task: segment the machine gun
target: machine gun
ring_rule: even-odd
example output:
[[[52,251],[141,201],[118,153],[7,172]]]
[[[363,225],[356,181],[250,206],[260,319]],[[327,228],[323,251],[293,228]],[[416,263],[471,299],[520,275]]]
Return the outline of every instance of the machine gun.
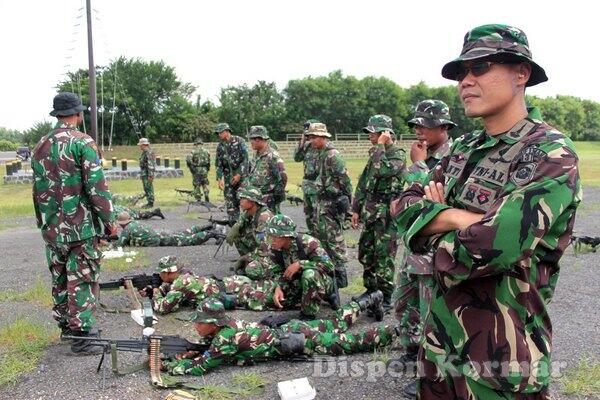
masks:
[[[188,204],[187,213],[192,205],[196,205],[205,207],[211,213],[213,209],[220,210],[220,207],[215,205],[210,202],[198,200],[194,197],[194,191],[189,189],[185,189],[175,188],[174,190],[181,195],[187,195],[188,199],[186,200]]]
[[[229,219],[220,219],[214,218],[212,215],[208,218],[200,216],[199,215],[198,219],[208,221],[209,223],[213,225],[228,226],[232,226],[232,225]]]
[[[581,252],[585,252],[587,250],[595,253],[597,249],[600,244],[600,237],[584,236],[577,236],[573,235],[571,238],[571,243],[573,247],[575,253]]]
[[[169,387],[168,383],[164,382],[160,374],[161,363],[160,362],[160,356],[163,355],[170,358],[174,358],[177,354],[189,351],[194,351],[203,352],[209,349],[209,344],[194,343],[178,336],[162,335],[145,335],[138,339],[105,339],[101,338],[99,333],[97,337],[89,336],[75,336],[67,335],[61,336],[61,340],[72,340],[85,341],[92,345],[103,347],[103,353],[97,368],[96,372],[100,372],[104,363],[105,355],[110,353],[113,373],[118,376],[138,371],[149,367],[152,384],[158,387]],[[132,352],[136,352],[140,353],[146,351],[150,360],[139,365],[130,366],[123,369],[119,369],[117,356],[118,351]]]

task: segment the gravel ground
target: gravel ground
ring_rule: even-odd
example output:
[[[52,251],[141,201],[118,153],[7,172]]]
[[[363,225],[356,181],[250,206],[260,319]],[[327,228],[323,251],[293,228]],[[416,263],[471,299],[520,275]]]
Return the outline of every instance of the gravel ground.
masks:
[[[382,364],[377,362],[364,366],[368,362],[381,359],[371,353],[336,359],[339,363],[335,371],[332,364],[323,362],[272,362],[244,368],[235,366],[222,367],[194,381],[205,384],[227,384],[234,374],[251,372],[259,374],[270,382],[261,398],[278,398],[276,382],[284,380],[308,376],[317,391],[319,399],[383,399],[401,396],[401,390],[410,380],[405,376],[379,376]],[[113,376],[107,367],[105,386],[101,387],[101,376],[94,373],[99,357],[72,357],[66,344],[59,344],[49,348],[37,369],[23,377],[19,384],[0,388],[0,399],[163,399],[168,392],[151,388],[146,371],[120,377]],[[550,309],[554,325],[553,361],[560,361],[567,369],[573,367],[586,354],[600,354],[600,281],[598,277],[597,254],[591,253],[575,256],[570,248],[563,258],[561,277]],[[24,290],[39,277],[49,284],[50,279],[45,262],[41,237],[31,217],[9,221],[17,227],[0,232],[0,290]],[[144,248],[148,258],[154,262],[163,255],[176,254],[197,274],[227,275],[232,261],[236,256],[234,249],[226,249],[213,258],[216,249],[211,240],[209,245],[178,248]],[[588,188],[576,222],[576,232],[582,235],[600,236],[600,227],[595,222],[600,216],[600,188]],[[54,327],[50,311],[34,304],[5,302],[0,304],[0,328],[20,316]],[[119,338],[139,337],[140,329],[127,314],[111,314],[100,309],[98,319],[105,338]],[[189,309],[176,314],[158,318],[157,332],[195,338],[192,325],[178,320],[176,316],[186,316]],[[181,229],[199,222],[191,214],[185,214],[186,206],[167,211],[167,220],[154,220],[147,222],[156,228]],[[128,302],[126,295],[103,292],[102,302],[118,308],[127,308]],[[304,225],[301,207],[285,206],[282,211],[295,218],[302,230]],[[236,310],[235,316],[251,320],[259,320],[264,314]],[[119,356],[124,364],[141,360],[141,356],[135,354]],[[349,268],[350,276],[360,276],[360,267],[357,261],[352,261]],[[571,398],[561,394],[560,387],[555,384],[552,398],[561,399]],[[374,322],[365,316],[354,329],[360,329]],[[119,277],[120,273],[104,273],[100,276],[102,281]],[[382,355],[393,358],[402,354],[396,348]],[[347,231],[351,243],[357,241],[358,231]],[[356,377],[355,371],[366,371],[370,367],[372,373]],[[356,260],[356,249],[349,250],[351,260]],[[331,312],[326,306],[321,313],[325,317]],[[393,316],[387,315],[385,322],[394,323]]]

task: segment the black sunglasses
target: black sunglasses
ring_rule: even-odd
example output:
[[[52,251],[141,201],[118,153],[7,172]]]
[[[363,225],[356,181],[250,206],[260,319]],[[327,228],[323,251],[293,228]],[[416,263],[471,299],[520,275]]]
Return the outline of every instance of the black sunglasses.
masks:
[[[457,70],[456,77],[456,81],[461,81],[471,72],[475,77],[479,77],[487,73],[491,69],[492,65],[497,64],[508,64],[508,62],[500,61],[484,61],[471,65],[472,66],[459,65]]]

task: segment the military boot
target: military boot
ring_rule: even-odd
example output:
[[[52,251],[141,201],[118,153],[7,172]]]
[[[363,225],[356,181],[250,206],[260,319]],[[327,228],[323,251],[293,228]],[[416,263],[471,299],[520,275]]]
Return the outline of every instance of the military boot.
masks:
[[[352,300],[359,304],[361,311],[369,310],[377,321],[383,320],[384,311],[383,310],[383,293],[379,290],[372,292],[366,292],[361,295],[357,297],[353,297]]]
[[[327,298],[327,301],[333,311],[340,309],[341,305],[339,294],[339,292],[336,281],[334,280],[333,279],[332,286],[332,291]]]
[[[317,317],[314,315],[305,314],[304,312],[300,311],[300,312],[296,318],[297,320],[304,321],[310,321],[315,319]]]
[[[418,347],[411,346],[406,349],[406,353],[398,358],[390,360],[389,367],[396,372],[401,372],[407,374],[415,374],[417,371],[416,365],[417,361]],[[401,333],[398,328],[398,336],[401,336]]]
[[[209,197],[208,194],[205,194],[205,201],[206,203],[210,203]]]
[[[415,380],[404,387],[403,392],[403,396],[407,398],[416,398],[417,394],[417,381]]]
[[[383,305],[384,313],[386,314],[390,312],[390,311],[393,307],[391,300],[391,293],[385,293],[383,299]]]
[[[339,288],[344,288],[348,286],[348,280],[345,266],[343,265],[341,266],[336,266],[335,271],[335,277],[338,289]]]
[[[153,215],[159,217],[164,220],[166,218],[160,209],[161,208],[157,208],[152,211]]]
[[[82,339],[72,339],[71,344],[71,350],[74,354],[79,355],[96,355],[104,353],[104,347],[93,343],[90,339],[97,338],[99,334],[82,331],[73,331],[71,335],[79,337]]]
[[[139,211],[137,214],[137,218],[135,219],[144,220],[151,219],[154,215],[155,214],[151,211]]]

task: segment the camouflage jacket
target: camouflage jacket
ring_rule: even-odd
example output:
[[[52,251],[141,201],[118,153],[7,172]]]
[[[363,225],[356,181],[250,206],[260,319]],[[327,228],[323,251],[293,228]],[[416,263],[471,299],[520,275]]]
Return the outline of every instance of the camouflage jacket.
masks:
[[[239,222],[240,228],[238,239],[236,242],[236,246],[240,251],[244,255],[254,251],[256,249],[264,242],[266,246],[266,237],[265,233],[266,229],[266,222],[274,215],[267,206],[260,206],[256,213],[252,216],[244,212],[241,213]]]
[[[295,162],[304,162],[304,171],[302,187],[305,195],[317,195],[315,184],[318,174],[317,163],[319,152],[311,145],[310,141],[306,141],[302,147],[299,142],[296,148],[293,155]]]
[[[241,137],[232,135],[230,141],[220,141],[217,147],[215,163],[216,167],[216,177],[218,181],[223,178],[227,181],[230,180],[232,176],[238,174],[242,175],[247,164],[248,160],[248,152],[246,142]]]
[[[59,122],[51,132],[42,138],[35,147],[31,161],[33,173],[33,202],[38,226],[41,230],[43,238],[47,243],[60,244],[84,240],[96,235],[104,233],[104,227],[108,226],[114,219],[113,207],[109,190],[104,177],[101,161],[98,155],[96,144],[90,136],[78,131],[75,127]]]
[[[141,176],[149,177],[153,177],[155,172],[156,166],[156,158],[154,153],[152,149],[148,148],[141,152],[139,159],[139,163],[141,174]]]
[[[392,198],[396,197],[402,192],[404,185],[405,157],[405,151],[399,148],[396,144],[392,143],[384,147],[384,144],[378,144],[369,150],[370,157],[358,181],[352,206],[352,212],[360,214],[363,221],[369,221],[382,218],[387,220],[388,216],[388,205]]]
[[[170,313],[178,309],[182,305],[194,307],[205,298],[220,293],[220,288],[216,280],[208,277],[198,277],[189,271],[181,271],[180,275],[171,283],[163,283],[158,291],[154,296],[152,300],[152,305],[154,310],[162,314]]]
[[[348,196],[350,199],[352,195],[352,186],[350,177],[346,168],[345,163],[338,150],[334,146],[332,142],[327,142],[326,147],[320,150],[318,154],[317,168],[318,172],[315,182],[318,196],[320,200],[333,200],[341,196]]]
[[[454,143],[448,155],[443,157],[426,179],[445,184],[446,204],[434,203],[423,198],[424,192],[420,185],[414,184],[402,194],[398,202],[397,226],[408,248],[417,253],[424,253],[433,246],[433,272],[436,283],[424,329],[425,357],[431,361],[444,360],[443,369],[454,369],[480,383],[497,390],[530,393],[548,386],[551,346],[551,326],[547,306],[552,297],[559,274],[559,261],[571,237],[576,209],[581,199],[578,159],[572,141],[540,120],[539,112],[533,109],[527,118],[520,121],[508,133],[493,137],[480,130],[466,135]],[[422,237],[418,233],[442,211],[451,207],[464,209],[485,214],[483,219],[464,230],[452,231],[433,237]],[[480,375],[481,367],[493,361],[499,363],[498,368],[490,367]],[[528,370],[518,364],[524,362],[536,370]]]
[[[244,185],[248,185],[259,189],[263,195],[263,201],[269,205],[273,203],[279,203],[285,199],[285,189],[287,182],[287,175],[285,169],[285,164],[277,152],[268,147],[261,153],[256,153],[254,157],[250,163],[244,179]]]
[[[186,157],[186,163],[192,175],[206,176],[210,168],[210,155],[209,151],[203,148],[197,148],[192,151],[192,153]]]
[[[427,176],[430,170],[440,161],[442,157],[448,153],[453,143],[452,139],[450,137],[447,141],[439,145],[435,148],[427,148],[427,158],[423,161],[417,161],[407,168],[406,175],[406,181],[410,184],[414,182],[422,182]]]
[[[150,226],[142,224],[137,221],[130,221],[119,234],[117,244],[119,246],[129,245],[132,246],[159,246],[161,241],[161,233],[156,231]]]
[[[114,206],[114,215],[117,216],[122,212],[127,212],[132,219],[138,219],[139,217],[139,212],[135,209],[119,205],[113,204]]]

